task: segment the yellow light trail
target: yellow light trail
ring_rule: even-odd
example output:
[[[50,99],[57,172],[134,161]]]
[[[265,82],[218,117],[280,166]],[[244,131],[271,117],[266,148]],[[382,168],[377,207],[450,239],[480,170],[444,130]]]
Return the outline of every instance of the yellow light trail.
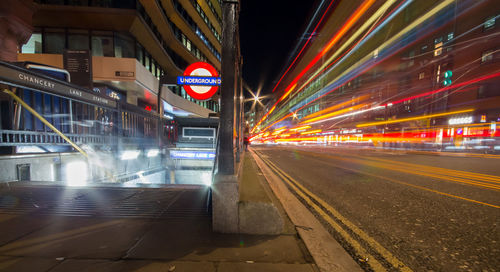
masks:
[[[407,118],[392,120],[383,121],[375,122],[360,124],[356,125],[356,127],[364,127],[380,125],[385,124],[389,124],[419,120],[431,118],[436,117],[444,116],[462,113],[471,112],[475,110],[473,109],[468,109],[466,110],[461,110],[457,111],[440,113],[436,114],[426,115]]]
[[[347,74],[354,70],[359,68],[363,63],[365,63],[373,58],[374,53],[376,50],[380,51],[384,49],[401,37],[425,21],[429,19],[437,13],[448,6],[455,2],[455,0],[447,0],[442,2],[437,5],[431,10],[410,24],[395,35],[393,36],[381,45],[369,53],[364,57],[344,71],[335,78],[329,82],[324,85],[327,86],[335,82]],[[305,85],[304,85],[298,90],[302,90]],[[309,77],[314,79],[314,76]],[[319,72],[322,72],[322,70],[318,70]]]
[[[309,125],[304,125],[306,126],[301,126],[290,129],[290,131],[295,131],[311,128],[311,126]]]
[[[270,112],[266,113],[257,124],[251,131],[252,134],[256,127],[262,123],[271,113],[279,102],[289,95],[296,86],[298,80],[315,64],[338,42],[342,37],[359,19],[375,2],[375,0],[365,0],[354,12],[347,20],[345,24],[341,28],[321,51],[307,66],[307,67],[300,72],[285,90],[285,94],[276,102]]]
[[[294,90],[297,85],[298,84],[294,84],[282,97],[278,100],[278,102],[283,100]]]
[[[304,135],[313,134],[322,132],[322,130],[320,129],[315,130],[302,132],[299,134]]]
[[[358,103],[365,100],[370,96],[368,95],[363,95],[354,99],[349,100],[335,105],[324,109],[315,113],[313,113],[304,117],[304,119],[308,119],[325,113],[335,110],[342,107],[346,106],[355,102],[359,102]]]
[[[384,14],[396,0],[388,0],[361,26],[358,29],[347,41],[343,43],[343,45],[326,61],[324,63],[321,67],[317,69],[315,73],[313,73],[305,83],[303,83],[299,90],[299,91],[303,89],[308,84],[315,79],[317,75],[323,71],[326,67],[346,49],[348,45],[352,44],[365,30],[378,20],[378,18]]]

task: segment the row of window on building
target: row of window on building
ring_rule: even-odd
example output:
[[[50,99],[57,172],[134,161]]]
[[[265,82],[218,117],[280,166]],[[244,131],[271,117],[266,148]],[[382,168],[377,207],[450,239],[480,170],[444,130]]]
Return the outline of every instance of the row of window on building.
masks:
[[[199,27],[188,13],[177,0],[173,0],[174,7],[177,9],[178,14],[180,14],[192,29],[195,33],[201,39],[216,58],[220,61],[221,59],[220,53],[216,50],[214,45],[210,42],[200,29]],[[166,11],[160,0],[159,4],[165,16],[168,20],[178,39],[180,35],[175,32],[181,32],[175,24],[168,19]]]
[[[156,119],[136,113],[123,111],[119,117],[117,116],[117,112],[97,106],[79,102],[56,96],[35,91],[24,89],[21,94],[22,100],[32,107],[59,130],[65,133],[81,135],[117,135],[120,128],[116,118],[121,118],[121,130],[122,136],[133,137],[155,137],[157,126]],[[20,130],[47,132],[52,132],[52,130],[43,124],[39,119],[32,115],[29,111],[22,109],[18,125]]]
[[[27,43],[21,47],[21,53],[32,54],[37,53],[58,54],[62,54],[66,48],[72,50],[90,50],[92,56],[99,56],[125,58],[135,58],[142,64],[157,78],[164,74],[164,71],[159,64],[144,47],[131,36],[126,33],[107,31],[84,30],[78,29],[48,28],[36,28],[34,32]]]
[[[221,42],[222,39],[220,34],[217,31],[213,25],[208,18],[208,17],[203,10],[199,4],[196,0],[191,0],[192,5],[193,5],[201,17],[212,32],[218,41]]]

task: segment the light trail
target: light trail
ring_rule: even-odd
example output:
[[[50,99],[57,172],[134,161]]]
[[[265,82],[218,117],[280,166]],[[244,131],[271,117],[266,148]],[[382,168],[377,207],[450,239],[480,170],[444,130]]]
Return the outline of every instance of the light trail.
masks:
[[[283,74],[276,84],[272,91],[273,92],[274,92],[282,80],[294,64],[302,53],[305,48],[310,41],[317,29],[323,20],[324,18],[331,6],[335,1],[331,0],[329,5],[326,9],[321,18],[318,22],[314,29],[309,37],[306,42],[301,49],[299,53],[298,53],[293,61],[287,69]]]
[[[320,120],[321,120],[332,117],[333,116],[337,116],[344,113],[359,109],[364,107],[368,105],[366,104],[361,104],[340,110],[327,114],[320,116],[301,122],[301,124],[305,124],[314,123]]]
[[[295,87],[298,80],[317,62],[321,59],[323,55],[327,53],[333,46],[353,25],[367,10],[369,7],[375,3],[375,0],[365,0],[361,6],[355,11],[341,28],[333,37],[322,50],[295,78],[288,86],[285,90],[285,94],[272,106],[273,111],[277,104],[290,94],[290,93]],[[269,116],[272,111],[266,113],[252,130],[251,133]]]
[[[463,110],[448,112],[419,116],[407,118],[392,120],[383,121],[366,123],[356,125],[356,127],[363,127],[374,126],[378,125],[389,124],[405,122],[425,119],[437,117],[450,115],[464,113],[468,112],[472,112],[475,110],[473,109],[465,109],[467,110]]]

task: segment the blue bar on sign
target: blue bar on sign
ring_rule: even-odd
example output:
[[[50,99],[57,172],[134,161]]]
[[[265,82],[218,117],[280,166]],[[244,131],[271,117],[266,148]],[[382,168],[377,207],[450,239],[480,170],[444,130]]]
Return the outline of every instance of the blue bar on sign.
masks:
[[[216,86],[221,85],[221,78],[219,77],[202,77],[184,76],[181,76],[177,77],[177,84],[180,85],[191,85],[210,86]]]
[[[172,150],[174,151],[170,151],[170,157],[173,159],[214,159],[215,157],[215,152],[211,152],[191,151],[176,151]]]

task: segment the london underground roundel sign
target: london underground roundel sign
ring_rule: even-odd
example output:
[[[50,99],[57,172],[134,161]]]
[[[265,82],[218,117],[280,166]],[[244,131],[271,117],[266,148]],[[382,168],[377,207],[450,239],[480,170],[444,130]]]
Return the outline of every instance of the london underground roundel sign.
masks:
[[[212,97],[217,91],[221,83],[221,79],[218,75],[217,70],[211,65],[207,63],[203,62],[197,62],[188,66],[184,72],[183,75],[177,78],[177,85],[183,85],[186,92],[193,98],[199,100],[206,100]]]

